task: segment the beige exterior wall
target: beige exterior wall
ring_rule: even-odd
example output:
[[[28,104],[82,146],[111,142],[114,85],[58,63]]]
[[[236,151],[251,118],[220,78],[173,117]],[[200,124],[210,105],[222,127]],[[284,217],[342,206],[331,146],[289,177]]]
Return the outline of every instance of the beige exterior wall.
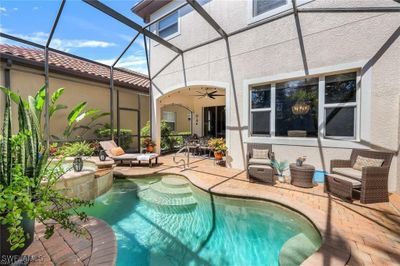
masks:
[[[299,13],[307,63],[310,73],[326,74],[346,70],[359,70],[362,74],[360,78],[361,91],[360,109],[360,135],[357,141],[332,140],[316,139],[312,140],[272,138],[248,138],[248,102],[244,100],[252,83],[281,80],[306,76],[294,16],[290,15],[244,32],[229,37],[234,83],[232,83],[226,43],[221,40],[185,53],[182,58],[178,57],[154,79],[154,123],[159,122],[159,113],[160,103],[156,101],[167,93],[191,85],[206,85],[223,87],[227,92],[226,102],[227,110],[227,141],[229,149],[231,167],[243,168],[247,143],[257,142],[270,144],[275,152],[278,159],[293,161],[299,155],[308,155],[307,162],[314,164],[317,169],[329,169],[329,160],[339,158],[348,158],[352,148],[364,148],[387,149],[399,153],[399,138],[400,48],[400,41],[398,37],[398,27],[400,23],[399,13]],[[229,33],[249,25],[249,11],[251,1],[224,1],[212,0],[203,6],[225,31]],[[169,41],[183,50],[197,44],[219,36],[197,13],[191,12],[180,17],[180,33]],[[396,6],[396,2],[389,0],[342,1],[326,0],[314,0],[303,7],[321,7]],[[151,43],[151,72],[156,73],[176,54],[161,45]],[[400,191],[400,157],[395,155],[390,172],[389,187],[390,191]],[[171,3],[151,16],[154,18],[180,4],[180,0]],[[157,135],[156,123],[153,134]],[[390,39],[395,42],[385,44]],[[397,31],[397,36],[392,36]]]
[[[184,107],[173,105],[168,105],[170,106],[166,106],[161,109],[162,114],[162,116],[164,111],[167,112],[171,112],[175,113],[175,132],[190,132],[191,128],[191,121],[189,120],[191,112],[184,108]]]
[[[107,84],[89,81],[64,75],[51,73],[49,80],[50,87],[49,94],[53,93],[57,89],[62,87],[66,90],[57,103],[67,105],[69,109],[61,110],[54,114],[50,121],[50,134],[61,137],[67,124],[67,118],[68,114],[76,104],[86,101],[88,108],[96,108],[104,112],[110,112],[109,88]],[[11,89],[15,91],[25,99],[30,95],[34,96],[37,91],[44,83],[44,76],[43,71],[17,65],[13,65],[11,69]],[[141,100],[141,127],[149,120],[149,97],[146,95],[140,95],[136,93],[116,86],[115,90],[120,90],[121,107],[125,107],[139,109],[138,100],[139,96]],[[121,127],[125,126],[129,127],[129,121],[137,121],[137,116],[130,117],[131,114],[125,115],[121,115]],[[14,127],[17,127],[17,109],[14,107],[13,114]],[[100,123],[110,123],[110,117],[106,116],[97,121]],[[93,138],[95,127],[87,133],[83,138]],[[116,96],[114,106],[115,121],[114,122],[116,128],[117,118]],[[4,85],[4,71],[2,64],[1,69],[1,85]],[[0,99],[1,107],[4,107],[4,95],[1,94]],[[82,125],[88,124],[90,120],[83,120]],[[137,123],[135,122],[136,127],[132,129],[138,133]],[[3,112],[3,108],[1,108],[1,115]]]

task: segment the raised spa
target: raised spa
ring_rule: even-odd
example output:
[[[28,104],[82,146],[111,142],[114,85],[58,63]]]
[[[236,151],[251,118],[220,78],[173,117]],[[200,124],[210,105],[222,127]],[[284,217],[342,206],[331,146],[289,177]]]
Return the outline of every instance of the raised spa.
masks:
[[[321,244],[321,237],[312,224],[300,214],[282,206],[269,202],[225,197],[212,195],[195,187],[183,177],[172,175],[150,177],[121,180],[115,180],[113,187],[109,192],[96,199],[95,206],[87,210],[88,214],[102,219],[112,226],[117,239],[118,250],[117,265],[298,265],[319,248]]]

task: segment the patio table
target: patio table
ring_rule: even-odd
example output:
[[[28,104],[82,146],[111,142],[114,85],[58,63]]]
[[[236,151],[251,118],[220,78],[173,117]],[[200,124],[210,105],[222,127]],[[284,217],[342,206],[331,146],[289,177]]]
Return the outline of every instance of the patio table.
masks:
[[[298,166],[294,163],[291,163],[289,167],[290,167],[291,179],[291,184],[295,186],[306,188],[311,188],[313,187],[313,183],[312,181],[315,170],[315,167],[311,165],[307,164],[303,164],[302,166]]]

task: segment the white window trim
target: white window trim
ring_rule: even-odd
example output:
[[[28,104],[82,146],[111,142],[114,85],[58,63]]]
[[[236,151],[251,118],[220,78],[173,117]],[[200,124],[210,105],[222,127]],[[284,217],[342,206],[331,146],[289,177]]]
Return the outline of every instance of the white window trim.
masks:
[[[180,10],[177,10],[178,18],[177,25],[178,23],[178,28],[177,32],[174,33],[167,36],[162,39],[166,40],[169,40],[179,35],[180,35],[181,27],[181,21]],[[155,30],[157,35],[159,36],[160,27],[159,20],[156,24]],[[162,30],[168,27],[168,26],[167,26],[160,30]],[[172,25],[168,25],[171,26],[174,24],[170,24]],[[173,14],[169,15],[170,16]]]
[[[244,125],[248,129],[243,131],[244,143],[259,143],[283,145],[306,146],[318,146],[340,148],[365,148],[365,145],[360,142],[361,134],[368,136],[369,132],[361,132],[360,128],[369,128],[368,119],[365,119],[369,114],[361,115],[361,108],[369,109],[370,102],[368,102],[370,90],[368,75],[361,76],[361,68],[365,65],[366,61],[354,62],[312,69],[309,69],[309,76],[304,75],[304,71],[300,71],[244,80],[243,85],[244,90],[243,97],[243,117]],[[276,89],[275,85],[276,83],[290,80],[316,76],[321,77],[319,81],[319,90],[324,89],[325,82],[321,78],[324,76],[351,72],[352,71],[357,72],[357,93],[356,119],[355,123],[356,127],[355,134],[356,138],[348,139],[344,139],[324,138],[324,133],[320,124],[324,122],[324,116],[319,115],[319,127],[318,138],[276,137],[274,133],[275,126],[272,128],[275,118],[275,101],[272,101],[275,97]],[[250,123],[249,92],[252,87],[264,84],[271,84],[271,116],[271,136],[251,136],[250,131]],[[319,113],[324,114],[325,109],[325,105],[319,104]],[[360,93],[360,88],[361,78],[363,81],[363,94]],[[319,93],[319,102],[323,102],[320,97],[324,97],[324,93]]]
[[[248,90],[249,96],[249,105],[250,109],[249,113],[250,129],[249,133],[251,136],[260,137],[268,137],[272,136],[272,134],[271,121],[273,116],[272,115],[272,103],[275,101],[272,101],[272,84],[270,88],[271,93],[270,102],[270,107],[268,108],[251,108],[251,99],[250,95],[253,88],[254,90],[254,87],[253,87]],[[250,133],[253,131],[252,114],[252,113],[256,112],[270,112],[270,134],[262,135],[264,134],[256,134]]]
[[[254,6],[253,8],[254,0],[247,0],[248,18],[248,24],[251,24],[259,21],[287,11],[293,9],[292,0],[287,0],[286,4],[282,6],[260,14],[256,16],[253,16],[253,14]],[[297,6],[300,6],[315,0],[296,0]]]

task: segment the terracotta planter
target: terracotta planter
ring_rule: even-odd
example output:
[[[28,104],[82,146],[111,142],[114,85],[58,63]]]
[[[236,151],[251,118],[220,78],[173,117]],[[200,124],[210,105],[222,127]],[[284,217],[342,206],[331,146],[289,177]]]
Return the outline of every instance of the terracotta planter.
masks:
[[[223,153],[219,151],[215,151],[217,152],[214,152],[214,156],[216,160],[222,160],[223,156]]]
[[[154,151],[154,146],[149,145],[149,146],[146,147],[147,152],[151,153],[152,152]]]
[[[23,213],[23,220],[21,221],[21,225],[24,230],[24,233],[26,237],[25,244],[23,248],[19,248],[14,250],[11,250],[11,246],[9,242],[7,240],[9,236],[8,227],[7,225],[0,225],[0,248],[1,246],[0,253],[2,255],[21,255],[29,245],[33,242],[34,236],[35,221],[36,220],[27,218]]]

